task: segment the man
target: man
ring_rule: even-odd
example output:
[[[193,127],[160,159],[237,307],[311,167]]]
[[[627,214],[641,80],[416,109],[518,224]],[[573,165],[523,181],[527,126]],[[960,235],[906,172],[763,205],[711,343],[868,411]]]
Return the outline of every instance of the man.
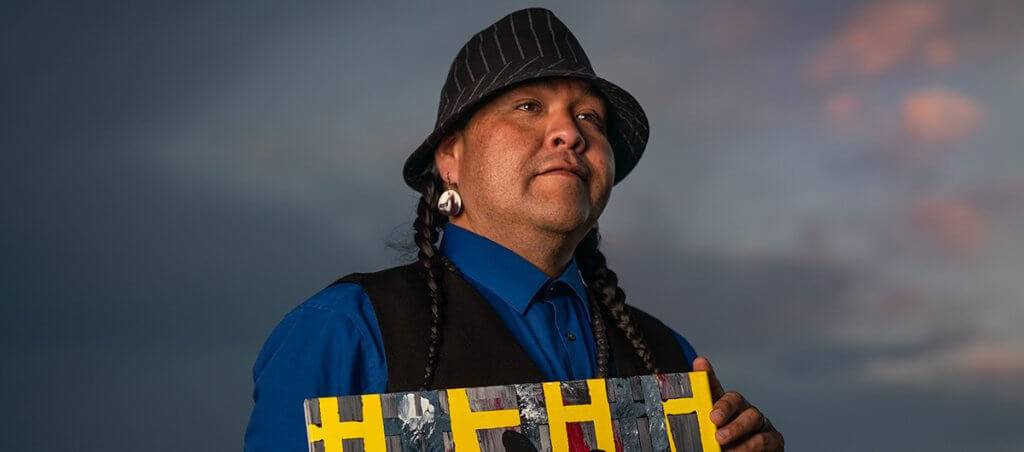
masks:
[[[711,419],[719,427],[719,443],[738,450],[782,450],[783,437],[737,392],[724,393],[706,358],[698,357],[687,340],[645,313],[625,304],[625,295],[598,248],[597,221],[606,206],[613,185],[628,175],[642,154],[648,138],[648,124],[642,108],[628,92],[595,75],[582,48],[565,25],[546,9],[532,8],[514,12],[473,36],[457,54],[441,93],[436,128],[407,160],[403,172],[406,183],[421,194],[414,226],[419,262],[371,273],[351,274],[333,283],[290,312],[272,332],[254,365],[255,405],[246,435],[246,450],[300,451],[306,448],[302,400],[310,397],[493,385],[700,370],[710,372],[715,407]]]

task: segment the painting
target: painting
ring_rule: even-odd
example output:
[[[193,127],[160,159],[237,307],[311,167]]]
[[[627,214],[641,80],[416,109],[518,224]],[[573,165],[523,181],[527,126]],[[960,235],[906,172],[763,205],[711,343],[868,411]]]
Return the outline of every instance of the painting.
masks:
[[[526,452],[691,452],[720,450],[714,438],[715,428],[709,417],[712,403],[707,374],[703,371],[618,378],[596,379],[426,391],[313,398],[303,401],[310,452],[400,452],[409,451],[464,452],[489,451]]]

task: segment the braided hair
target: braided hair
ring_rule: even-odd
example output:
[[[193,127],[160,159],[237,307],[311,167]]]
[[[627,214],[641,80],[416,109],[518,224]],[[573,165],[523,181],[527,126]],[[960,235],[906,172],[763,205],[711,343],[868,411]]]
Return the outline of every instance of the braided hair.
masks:
[[[599,249],[600,237],[598,227],[596,224],[578,245],[574,253],[578,265],[591,293],[592,323],[598,350],[598,377],[605,377],[608,373],[608,345],[604,325],[600,313],[602,308],[606,309],[618,327],[629,341],[647,373],[659,373],[654,358],[638,325],[632,317],[625,303],[625,292],[619,287],[617,274],[607,267],[606,259]]]
[[[417,209],[417,216],[413,224],[415,245],[418,249],[417,253],[418,261],[425,268],[427,292],[431,302],[431,324],[428,343],[428,350],[421,391],[429,388],[435,374],[442,337],[442,329],[444,318],[445,297],[443,291],[443,264],[441,255],[435,244],[438,239],[440,229],[447,221],[447,217],[439,212],[437,206],[438,198],[444,189],[434,166],[429,177],[424,177]]]

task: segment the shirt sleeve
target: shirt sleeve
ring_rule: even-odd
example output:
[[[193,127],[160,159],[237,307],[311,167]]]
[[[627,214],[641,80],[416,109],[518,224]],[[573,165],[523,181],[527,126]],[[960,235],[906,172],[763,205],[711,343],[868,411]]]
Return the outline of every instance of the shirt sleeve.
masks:
[[[276,451],[289,452],[308,452],[303,402],[306,398],[385,392],[387,372],[383,343],[371,302],[360,286],[353,283],[342,283],[324,289],[288,313],[272,331],[262,348],[253,366],[253,407],[245,436],[244,451],[249,452]]]

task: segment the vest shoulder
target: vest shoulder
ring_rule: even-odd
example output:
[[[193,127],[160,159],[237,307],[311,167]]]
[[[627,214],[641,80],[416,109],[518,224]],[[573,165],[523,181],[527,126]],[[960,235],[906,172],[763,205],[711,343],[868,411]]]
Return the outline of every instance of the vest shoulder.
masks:
[[[355,283],[343,282],[327,286],[308,298],[296,307],[296,311],[301,309],[345,313],[343,312],[358,311],[363,309],[362,305],[366,303],[367,297],[366,293],[361,286]]]
[[[631,316],[638,322],[645,326],[649,325],[653,327],[669,329],[660,319],[633,305],[627,304],[626,306],[629,311]]]
[[[425,282],[426,271],[418,261],[407,264],[391,267],[367,273],[351,273],[340,278],[329,286],[354,284],[361,287],[367,298],[379,315],[391,319],[400,318],[404,322],[409,322],[422,316],[429,303],[426,297]]]
[[[653,347],[656,352],[659,368],[664,372],[689,372],[693,370],[691,364],[694,353],[688,343],[678,333],[656,317],[636,307],[626,304],[630,314],[643,331],[649,346]]]
[[[369,272],[353,272],[338,278],[327,288],[337,285],[347,283],[357,284],[361,286],[365,286],[377,283],[389,283],[404,280],[408,280],[420,275],[422,271],[422,265],[415,261],[410,263],[391,267]]]

